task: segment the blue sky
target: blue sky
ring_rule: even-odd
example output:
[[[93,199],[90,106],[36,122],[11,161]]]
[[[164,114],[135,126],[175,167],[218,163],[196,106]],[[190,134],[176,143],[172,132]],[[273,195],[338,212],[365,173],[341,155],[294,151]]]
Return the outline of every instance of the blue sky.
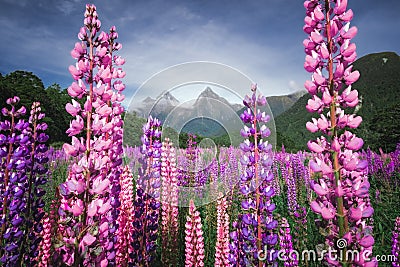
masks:
[[[170,66],[191,61],[211,61],[228,65],[239,70],[261,85],[266,95],[278,95],[287,94],[303,88],[303,82],[311,76],[303,69],[304,55],[302,42],[307,36],[302,30],[305,13],[302,0],[256,0],[252,1],[218,0],[179,1],[145,0],[129,1],[115,0],[113,1],[92,1],[96,6],[104,31],[108,31],[110,26],[115,25],[119,33],[119,40],[123,46],[120,55],[127,59],[124,68],[127,74],[124,80],[127,86],[126,93],[128,97],[144,82],[154,74]],[[83,22],[83,15],[86,2],[77,0],[16,0],[0,0],[0,71],[3,75],[16,70],[28,70],[39,76],[47,86],[57,82],[65,89],[72,81],[67,67],[75,62],[70,56],[70,51],[77,40],[77,34]],[[386,51],[393,51],[400,55],[400,0],[349,0],[349,7],[353,9],[355,16],[351,23],[359,28],[358,36],[354,39],[359,57],[371,53]]]

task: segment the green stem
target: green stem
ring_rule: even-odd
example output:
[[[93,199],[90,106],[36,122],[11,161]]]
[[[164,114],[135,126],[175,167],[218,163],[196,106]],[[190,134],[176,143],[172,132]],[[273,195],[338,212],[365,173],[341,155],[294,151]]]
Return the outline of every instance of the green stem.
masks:
[[[336,109],[337,93],[334,89],[333,64],[333,60],[332,56],[334,49],[333,39],[331,35],[330,20],[332,9],[330,6],[330,0],[325,0],[326,20],[326,28],[329,56],[328,64],[329,82],[329,92],[332,99],[330,107],[331,134],[331,143],[338,136],[338,132],[336,124],[337,118],[336,113]],[[342,238],[347,231],[348,233],[348,223],[344,213],[344,207],[343,196],[336,196],[337,219],[339,230],[339,238]],[[333,168],[335,180],[335,188],[337,188],[341,182],[342,178],[340,172],[340,165],[339,163],[338,152],[332,150],[331,155],[331,161],[333,164]],[[347,267],[349,264],[345,260],[341,263],[343,267]],[[346,255],[346,250],[344,250],[344,254]]]

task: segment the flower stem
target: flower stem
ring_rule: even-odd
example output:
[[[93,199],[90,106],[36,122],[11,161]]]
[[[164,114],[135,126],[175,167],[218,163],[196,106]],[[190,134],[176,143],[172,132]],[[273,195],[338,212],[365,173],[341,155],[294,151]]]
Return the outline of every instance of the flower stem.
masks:
[[[335,137],[337,138],[338,133],[336,125],[337,118],[336,115],[336,107],[337,93],[334,89],[333,61],[332,56],[334,52],[333,46],[333,42],[331,34],[331,24],[330,17],[332,10],[329,0],[325,0],[326,20],[326,29],[329,55],[328,64],[329,82],[328,80],[329,92],[332,98],[332,101],[330,105],[331,136],[331,143]],[[339,230],[339,238],[342,238],[348,230],[348,226],[347,219],[344,213],[343,196],[336,196],[337,212],[337,218]],[[342,178],[340,174],[340,166],[338,157],[338,153],[335,151],[331,151],[331,161],[333,164],[333,168],[335,179],[335,188],[339,187],[341,182]],[[343,266],[344,267],[348,266],[346,262],[342,262]],[[346,251],[343,252],[346,254]]]

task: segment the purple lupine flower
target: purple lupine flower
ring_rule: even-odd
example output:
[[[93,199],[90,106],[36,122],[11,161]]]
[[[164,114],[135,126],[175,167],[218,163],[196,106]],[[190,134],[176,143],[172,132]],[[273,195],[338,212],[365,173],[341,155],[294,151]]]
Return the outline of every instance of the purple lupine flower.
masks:
[[[179,186],[183,186],[188,187],[193,186],[197,186],[196,178],[196,174],[199,182],[204,181],[203,176],[196,171],[199,169],[196,165],[198,162],[198,157],[199,151],[197,147],[196,135],[188,133],[187,148],[185,151],[185,156],[178,158],[178,162],[179,166],[178,171]]]
[[[399,267],[400,265],[400,217],[397,217],[395,223],[392,239],[392,255],[396,256],[395,257],[395,261],[392,262],[392,266],[395,267]]]
[[[286,267],[291,267],[298,266],[298,260],[295,253],[293,253],[294,247],[293,249],[292,237],[290,231],[290,227],[288,223],[286,218],[282,217],[280,218],[279,237],[279,242],[280,246],[283,255],[284,265]]]
[[[135,212],[133,222],[133,226],[132,241],[133,251],[130,256],[134,265],[145,266],[151,266],[152,262],[155,258],[156,244],[158,233],[159,210],[161,205],[160,200],[160,193],[161,181],[160,177],[161,167],[160,157],[162,144],[160,140],[161,136],[160,128],[161,124],[159,120],[150,116],[147,122],[143,127],[142,145],[141,152],[143,156],[139,163],[143,164],[139,170],[139,177],[136,186],[136,194],[134,203],[135,207]]]
[[[11,105],[11,109],[3,108],[2,111],[3,115],[11,119],[0,123],[1,137],[1,150],[0,192],[0,209],[1,213],[0,224],[0,243],[5,245],[0,248],[2,257],[0,258],[0,262],[7,266],[17,265],[19,256],[18,249],[24,238],[21,234],[23,233],[22,223],[25,222],[24,210],[26,209],[26,205],[24,197],[27,186],[20,186],[26,184],[27,176],[25,167],[26,163],[25,158],[29,156],[29,150],[30,142],[19,143],[27,136],[29,141],[29,124],[22,120],[16,121],[20,116],[25,114],[25,109],[20,112],[16,112],[16,106],[20,99],[17,97],[7,99],[7,104]],[[24,168],[17,167],[24,164]]]
[[[40,121],[46,116],[41,112],[40,103],[34,101],[30,112],[29,123],[19,118],[27,112],[24,106],[16,110],[16,106],[20,100],[17,96],[7,100],[7,104],[11,105],[11,109],[3,108],[2,113],[11,119],[0,123],[0,135],[1,139],[0,150],[4,152],[1,156],[0,175],[0,210],[1,214],[0,227],[0,243],[6,245],[0,249],[0,261],[7,266],[18,266],[24,263],[28,266],[33,266],[37,264],[38,246],[42,238],[40,234],[43,229],[42,221],[44,202],[41,197],[46,193],[42,187],[47,182],[48,170],[44,166],[48,161],[46,142],[49,138],[44,132],[47,128],[46,124]]]
[[[293,213],[298,205],[297,196],[298,189],[297,187],[296,178],[294,174],[294,171],[292,158],[290,154],[286,153],[281,153],[280,152],[279,157],[276,157],[279,162],[281,175],[287,186],[287,188],[288,208],[289,212]]]
[[[311,187],[317,195],[317,199],[311,202],[311,207],[314,212],[320,214],[331,228],[330,234],[326,238],[326,244],[332,247],[337,247],[336,240],[344,238],[347,240],[347,248],[358,249],[360,254],[372,251],[373,243],[371,220],[373,210],[370,204],[368,191],[369,185],[367,174],[367,162],[360,158],[358,151],[363,145],[363,140],[349,131],[358,127],[362,120],[360,116],[345,113],[343,108],[354,108],[358,103],[358,91],[352,88],[352,84],[359,79],[359,72],[353,69],[352,63],[356,58],[356,45],[350,41],[357,33],[357,27],[349,27],[354,13],[347,9],[347,1],[335,0],[312,0],[304,2],[306,14],[304,30],[309,36],[303,43],[305,47],[306,57],[304,66],[307,71],[312,73],[312,81],[306,81],[305,87],[312,96],[308,101],[306,108],[309,112],[317,112],[319,116],[306,124],[306,128],[311,132],[320,131],[323,135],[318,139],[307,142],[308,147],[315,156],[310,162],[310,167],[313,172],[321,174],[317,181],[311,181]],[[374,266],[378,263],[374,259],[367,263],[363,257],[350,262],[344,262],[326,257],[329,264],[335,266],[354,264],[358,266]]]
[[[273,174],[271,169],[272,161],[271,151],[272,147],[265,139],[271,134],[265,123],[269,122],[269,116],[259,110],[267,103],[265,97],[261,95],[257,96],[257,85],[252,85],[252,96],[246,96],[243,102],[247,109],[240,117],[245,124],[244,128],[241,131],[241,135],[247,139],[239,146],[244,153],[242,157],[241,162],[244,168],[240,183],[240,190],[244,197],[244,199],[241,204],[242,208],[245,212],[241,217],[243,222],[239,224],[241,229],[237,229],[233,236],[243,235],[235,238],[245,241],[240,249],[245,249],[245,253],[249,254],[248,260],[255,266],[263,266],[263,262],[259,258],[259,251],[266,249],[265,253],[269,255],[266,260],[271,264],[275,262],[276,258],[276,254],[270,253],[277,242],[278,238],[274,230],[278,224],[271,213],[275,210],[275,204],[271,201],[274,195],[273,182]],[[236,256],[231,256],[230,259],[234,260],[233,264],[239,264]],[[231,255],[240,255],[241,252],[235,251],[231,251]]]
[[[242,215],[240,213],[238,216],[238,220],[232,223],[232,227],[237,230],[230,233],[230,242],[229,244],[230,252],[228,256],[228,259],[230,263],[230,266],[237,266],[244,267],[251,266],[252,259],[253,255],[247,252],[250,251],[248,246],[246,240],[248,236],[248,232],[247,228],[244,228],[244,223],[242,219]]]
[[[49,161],[48,154],[48,148],[46,144],[49,137],[44,132],[47,128],[47,124],[41,121],[46,116],[41,111],[40,102],[34,102],[31,108],[29,120],[29,124],[31,125],[32,137],[32,141],[29,161],[27,161],[27,168],[29,172],[28,178],[26,219],[29,226],[33,227],[25,232],[34,232],[33,229],[39,234],[43,228],[42,219],[44,215],[43,206],[44,208],[44,200],[41,198],[44,196],[45,192],[42,186],[46,184],[48,180],[49,173],[48,168],[44,166]],[[28,265],[34,265],[37,263],[31,260],[32,255],[37,256],[37,249],[42,237],[34,233],[30,233],[29,238],[26,239],[22,246],[22,250],[30,251],[31,256],[26,256],[22,259],[24,262],[31,261]]]

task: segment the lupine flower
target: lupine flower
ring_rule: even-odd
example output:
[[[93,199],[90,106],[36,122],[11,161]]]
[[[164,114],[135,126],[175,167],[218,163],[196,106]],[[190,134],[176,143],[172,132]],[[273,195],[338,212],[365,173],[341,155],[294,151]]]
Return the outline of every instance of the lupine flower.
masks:
[[[306,57],[304,66],[307,71],[312,73],[312,80],[305,83],[305,87],[312,96],[306,107],[309,112],[318,112],[319,116],[306,124],[307,129],[312,132],[319,131],[324,135],[307,143],[308,147],[315,155],[315,159],[310,161],[310,167],[313,172],[322,174],[317,181],[311,181],[311,187],[317,195],[317,199],[311,203],[312,210],[322,216],[330,226],[330,233],[326,238],[326,244],[335,248],[337,238],[346,238],[349,249],[358,249],[361,255],[366,251],[372,251],[373,241],[372,228],[369,224],[373,211],[369,201],[369,184],[366,171],[367,162],[361,159],[357,151],[363,146],[363,140],[352,133],[348,129],[357,128],[362,121],[361,117],[354,114],[345,114],[343,109],[354,107],[358,104],[358,91],[352,88],[352,84],[358,80],[360,74],[355,70],[351,64],[356,58],[355,44],[350,42],[357,32],[357,27],[350,27],[350,22],[353,16],[353,12],[347,9],[347,1],[333,0],[313,0],[304,2],[306,14],[304,30],[310,37],[303,42],[305,47]],[[360,266],[374,266],[378,263],[374,260],[368,262],[363,257],[350,263]],[[348,266],[349,262],[341,262],[327,257],[328,264],[335,266]],[[327,114],[323,113],[328,110]]]
[[[281,175],[287,187],[287,191],[288,207],[289,212],[293,213],[296,209],[298,205],[297,196],[298,189],[297,186],[296,178],[294,175],[294,171],[292,157],[290,154],[286,153],[279,153],[275,155],[275,160],[279,167]]]
[[[134,213],[132,240],[133,251],[130,255],[133,262],[134,266],[150,266],[155,257],[156,246],[156,242],[158,235],[158,228],[160,201],[160,192],[161,182],[160,178],[161,166],[160,158],[161,154],[161,132],[160,130],[161,124],[159,120],[150,116],[147,122],[143,127],[142,145],[141,152],[143,156],[140,161],[142,165],[140,169],[136,187],[136,194],[134,203],[135,207],[135,215]]]
[[[58,218],[59,218],[57,210],[60,204],[59,201],[60,195],[56,187],[55,193],[50,206],[49,212],[45,212],[43,219],[42,217],[43,230],[41,234],[42,238],[41,242],[39,245],[39,254],[37,258],[38,265],[43,267],[52,265],[54,266],[61,265],[61,263],[52,260],[59,257],[54,253],[55,238],[54,237],[58,232],[59,225],[58,224]]]
[[[185,157],[181,157],[181,160],[177,160],[180,165],[178,169],[178,174],[179,186],[188,186],[186,187],[195,186],[199,186],[198,182],[204,179],[195,179],[198,172],[194,170],[200,169],[195,165],[198,161],[198,157],[199,151],[196,145],[197,145],[196,139],[196,135],[188,133],[187,148],[185,151]]]
[[[134,209],[133,202],[134,200],[133,191],[134,193],[133,176],[129,166],[125,166],[122,173],[120,177],[120,183],[121,189],[119,197],[121,204],[119,208],[118,225],[117,235],[116,252],[116,262],[117,266],[128,266],[131,260],[130,259],[129,254],[133,252],[133,249],[131,245]]]
[[[242,157],[241,162],[244,168],[240,183],[240,190],[244,197],[244,199],[241,204],[242,208],[246,213],[241,216],[242,223],[238,224],[241,228],[237,230],[235,234],[231,234],[238,240],[243,240],[244,242],[240,247],[232,246],[231,249],[243,249],[250,255],[244,260],[238,260],[236,255],[241,255],[241,252],[235,251],[231,251],[230,260],[233,260],[232,264],[245,264],[248,259],[253,266],[263,266],[263,262],[259,258],[259,252],[266,249],[268,264],[274,264],[276,257],[276,253],[270,253],[277,242],[278,238],[274,230],[277,226],[277,222],[273,217],[272,213],[275,209],[275,204],[271,201],[275,193],[272,185],[274,177],[271,169],[272,161],[271,151],[272,147],[265,139],[271,134],[265,123],[269,122],[269,116],[259,110],[266,105],[266,99],[263,95],[256,96],[257,87],[255,84],[252,88],[252,96],[246,96],[243,102],[247,109],[240,117],[242,121],[246,124],[241,131],[241,135],[247,139],[239,146],[244,153]]]
[[[395,223],[392,239],[392,255],[396,256],[395,257],[395,261],[391,262],[394,267],[399,267],[400,265],[400,217],[397,217]]]
[[[282,217],[280,218],[279,229],[279,239],[280,249],[285,253],[281,253],[283,254],[284,265],[285,267],[289,267],[298,266],[298,260],[295,253],[293,253],[293,248],[292,237],[290,231],[290,227],[288,223],[286,218]]]
[[[205,252],[204,249],[204,240],[201,219],[199,211],[198,212],[196,208],[193,200],[190,200],[189,207],[189,214],[187,217],[187,221],[185,225],[185,267],[201,267],[205,266],[204,263]]]
[[[118,37],[115,27],[111,28],[109,33],[100,32],[101,23],[97,16],[96,6],[87,4],[85,14],[84,25],[78,35],[80,40],[71,52],[71,56],[78,60],[76,65],[69,68],[74,81],[68,89],[69,96],[79,99],[86,99],[82,107],[76,100],[66,106],[66,110],[74,117],[67,132],[72,138],[71,144],[64,144],[63,148],[67,155],[76,157],[77,161],[71,164],[67,181],[59,187],[63,198],[59,211],[62,221],[66,226],[62,242],[66,244],[59,248],[59,254],[64,256],[66,264],[94,264],[102,266],[115,265],[116,250],[115,252],[118,210],[120,203],[118,197],[120,189],[119,178],[121,172],[122,156],[122,121],[121,116],[123,109],[121,102],[125,98],[121,91],[124,87],[120,79],[126,76],[119,66],[122,62],[120,58],[115,56],[114,52],[120,49],[121,45],[115,41]],[[78,139],[77,135],[85,136]]]
[[[48,170],[44,166],[48,161],[46,144],[48,137],[44,132],[48,125],[40,121],[46,116],[41,112],[40,103],[34,101],[30,112],[29,123],[19,118],[27,112],[24,106],[17,110],[16,107],[20,99],[16,97],[7,99],[7,103],[12,109],[2,108],[2,114],[10,119],[0,123],[0,156],[1,160],[0,171],[0,210],[1,214],[0,223],[0,243],[5,244],[0,250],[0,261],[6,266],[18,266],[24,263],[28,266],[33,266],[37,263],[36,258],[39,252],[37,248],[41,240],[40,234],[43,229],[41,220],[44,215],[42,209],[44,205],[42,197],[45,193],[42,187],[47,181]]]
[[[225,198],[222,193],[219,193],[219,198],[217,201],[217,239],[216,243],[215,262],[215,267],[220,267],[229,266],[230,261],[228,260],[230,250],[229,245],[229,216],[227,212],[227,202]]]
[[[241,214],[238,215],[238,220],[233,222],[232,227],[237,230],[230,233],[230,245],[229,243],[230,252],[228,256],[228,259],[230,263],[230,266],[237,266],[244,267],[251,266],[251,263],[253,255],[248,254],[249,249],[247,244],[246,239],[248,235],[248,229],[241,226],[244,225]],[[244,234],[242,230],[242,229],[244,229]]]
[[[39,267],[44,267],[49,266],[51,249],[52,243],[51,238],[52,230],[52,226],[50,223],[50,218],[46,216],[42,218],[43,227],[42,240],[40,244],[39,249],[40,252],[38,258],[39,259],[38,264]]]
[[[178,189],[178,185],[175,150],[168,138],[163,142],[161,156],[161,168],[162,190],[161,196],[162,212],[161,220],[162,220],[161,234],[162,238],[162,261],[165,266],[177,266],[178,244],[178,233],[179,227],[178,216],[179,212],[178,207],[178,198],[179,194]]]

